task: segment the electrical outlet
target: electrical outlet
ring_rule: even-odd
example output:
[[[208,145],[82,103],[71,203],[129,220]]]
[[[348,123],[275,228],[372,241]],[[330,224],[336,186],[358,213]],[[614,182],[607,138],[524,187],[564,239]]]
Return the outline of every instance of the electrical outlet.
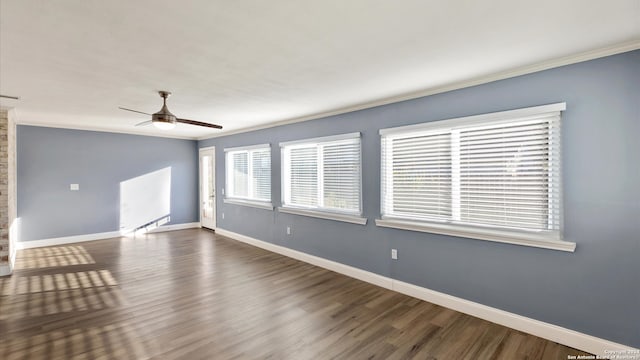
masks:
[[[79,191],[79,184],[70,184],[70,190],[73,191]]]
[[[222,213],[222,219],[225,219],[225,215],[226,214]]]
[[[286,228],[287,235],[291,235],[291,228],[292,227],[288,226]]]
[[[225,189],[223,188],[221,190],[223,196],[225,193]]]
[[[397,249],[391,249],[391,258],[395,260],[399,259],[398,258],[398,256]]]

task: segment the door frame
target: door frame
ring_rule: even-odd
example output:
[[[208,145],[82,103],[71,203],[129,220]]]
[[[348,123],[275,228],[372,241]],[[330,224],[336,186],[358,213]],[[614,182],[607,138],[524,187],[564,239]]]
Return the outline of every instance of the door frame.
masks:
[[[198,166],[199,170],[198,175],[198,184],[199,182],[198,190],[199,216],[200,226],[203,227],[202,217],[203,211],[202,191],[203,187],[202,176],[202,156],[204,152],[211,151],[212,155],[212,176],[214,200],[213,205],[213,227],[209,229],[215,230],[217,225],[217,221],[216,217],[217,215],[216,172],[216,151],[215,146],[200,148],[198,154]]]

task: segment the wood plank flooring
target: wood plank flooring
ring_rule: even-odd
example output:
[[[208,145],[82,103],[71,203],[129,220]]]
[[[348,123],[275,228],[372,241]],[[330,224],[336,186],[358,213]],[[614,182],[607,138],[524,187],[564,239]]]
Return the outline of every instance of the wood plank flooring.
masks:
[[[12,277],[0,278],[0,359],[356,359],[567,359],[567,355],[586,355],[579,351],[366,283],[220,236],[206,230],[192,229],[127,238],[103,240],[62,246],[24,250],[18,253],[17,269]]]

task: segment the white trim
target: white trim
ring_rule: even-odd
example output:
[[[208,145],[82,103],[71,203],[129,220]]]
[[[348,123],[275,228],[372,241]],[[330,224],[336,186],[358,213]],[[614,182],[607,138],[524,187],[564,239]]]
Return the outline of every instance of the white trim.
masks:
[[[566,241],[552,240],[548,239],[541,235],[510,231],[504,231],[493,229],[472,228],[468,227],[449,224],[442,224],[428,223],[391,219],[375,219],[376,226],[398,229],[447,235],[475,239],[541,248],[570,252],[574,252],[576,247],[576,243]]]
[[[274,208],[272,203],[270,202],[264,202],[248,200],[241,199],[225,198],[224,197],[223,202],[227,204],[231,204],[251,207],[268,210],[273,210]]]
[[[75,130],[86,131],[101,132],[132,135],[166,138],[198,141],[197,137],[182,136],[166,134],[153,134],[136,131],[128,131],[116,129],[111,129],[99,127],[79,125],[72,125],[56,123],[42,123],[31,121],[16,121],[16,125],[32,126],[48,128],[54,128]]]
[[[0,265],[0,277],[5,276],[11,275],[12,273],[12,268],[8,263],[6,264]]]
[[[191,222],[193,223],[188,223],[174,224],[164,225],[151,229],[146,232],[147,234],[174,231],[188,229],[197,228],[201,228],[201,226],[200,222]]]
[[[17,256],[17,245],[16,247],[17,242],[15,242],[11,247],[10,251],[9,260],[9,265],[11,272],[15,267],[15,263]]]
[[[344,214],[324,211],[316,210],[311,210],[288,207],[278,207],[278,212],[297,215],[306,216],[330,220],[340,221],[362,225],[366,224],[368,219],[365,217],[354,215]]]
[[[387,289],[392,289],[392,279],[364,270],[340,263],[336,262],[295,250],[230,231],[222,228],[217,228],[215,234],[220,235],[257,247],[276,253],[295,259],[314,265],[367,282]]]
[[[20,232],[19,226],[20,228],[21,218],[16,217],[13,221],[9,228],[9,266],[11,272],[15,267],[15,263],[17,255],[17,245],[19,241],[18,236]]]
[[[43,247],[61,245],[82,242],[107,239],[115,238],[119,238],[125,235],[126,232],[122,231],[113,231],[109,232],[106,232],[71,236],[36,240],[30,241],[23,241],[15,243],[18,250]],[[187,223],[170,225],[164,225],[148,231],[147,233],[154,233],[192,228],[199,228],[201,223],[195,222],[191,223]]]
[[[272,188],[271,183],[272,166],[271,158],[272,154],[270,144],[254,145],[255,146],[227,148],[223,149],[225,153],[225,160],[224,164],[225,176],[225,190],[227,194],[223,200],[226,203],[234,203],[240,205],[244,205],[273,210],[273,206],[271,203],[271,192]],[[257,153],[264,153],[267,149],[269,162],[269,200],[258,199],[256,194],[258,186],[257,180],[254,176],[254,160]],[[234,196],[236,192],[235,183],[235,164],[234,157],[236,154],[241,155],[246,155],[247,165],[247,193],[245,197]]]
[[[202,177],[202,162],[203,154],[207,152],[211,152],[211,158],[212,156],[211,165],[213,187],[212,191],[213,201],[212,211],[213,213],[212,220],[210,220],[211,224],[206,224],[206,227],[213,225],[209,228],[215,229],[217,225],[217,189],[216,178],[217,174],[216,163],[216,146],[210,146],[206,147],[198,148],[198,193],[199,215],[199,223],[203,224],[203,207],[202,190],[203,186]]]
[[[584,52],[540,62],[469,79],[440,86],[429,88],[415,92],[393,96],[328,111],[293,118],[260,125],[252,126],[197,138],[197,140],[203,140],[226,136],[291,124],[343,114],[385,105],[419,98],[474,86],[533,73],[600,58],[640,49],[640,40],[634,40]]]
[[[215,150],[216,146],[210,146],[206,147],[202,147],[198,149],[199,151],[199,153],[210,150]]]
[[[361,138],[361,132],[355,132],[351,133],[320,137],[303,139],[294,141],[280,142],[279,145],[281,147],[296,145],[307,144],[314,144],[326,142],[331,142],[343,140]]]
[[[597,355],[605,355],[606,350],[626,350],[637,351],[638,349],[548,323],[526,317],[450,295],[397,280],[347,265],[267,242],[220,228],[218,228],[215,234],[220,235],[320,267],[407,295],[511,328],[520,331]]]
[[[440,130],[443,128],[453,128],[461,126],[470,125],[476,123],[495,122],[503,120],[512,121],[528,117],[551,113],[555,113],[566,110],[566,102],[557,103],[518,109],[488,113],[456,118],[449,118],[409,125],[382,129],[378,130],[380,135],[385,136],[396,134],[400,134],[417,132],[431,130]]]
[[[290,170],[290,166],[286,166],[287,163],[290,162],[290,152],[286,151],[281,148],[280,151],[280,167],[281,177],[280,181],[281,195],[280,204],[286,204],[291,197],[291,188],[285,185],[290,182],[291,171]]]
[[[542,338],[598,355],[605,355],[605,350],[636,350],[631,347],[555,325],[502,310],[443,293],[397,280],[393,280],[393,290],[406,295],[410,296],[495,323]]]
[[[228,148],[224,148],[223,152],[240,151],[250,150],[259,149],[268,149],[272,148],[270,143],[265,143],[267,144],[263,144],[244,146],[232,147]]]
[[[359,197],[358,212],[362,213],[362,141],[360,131],[344,134],[285,142],[280,143],[281,151],[281,194],[282,212],[287,212],[299,215],[304,215],[327,219],[350,222],[360,224],[366,224],[366,219],[362,220],[363,219],[360,215],[353,211],[345,211],[345,212],[324,206],[324,150],[326,146],[338,144],[349,144],[357,145],[358,149],[359,165],[359,189],[358,187]],[[307,207],[303,205],[295,204],[291,204],[291,197],[292,187],[290,174],[292,166],[291,153],[292,149],[307,148],[314,148],[316,149],[317,190],[316,207]]]
[[[539,62],[465,80],[408,93],[384,98],[341,108],[282,120],[264,124],[246,127],[234,130],[222,131],[212,135],[197,136],[193,137],[138,133],[134,131],[115,130],[83,125],[70,125],[55,123],[42,123],[35,121],[21,121],[16,117],[17,125],[23,125],[93,131],[119,133],[147,136],[194,140],[205,140],[280,126],[339,115],[380,106],[419,98],[474,86],[533,73],[591,60],[628,52],[640,49],[640,40],[635,39],[629,41],[571,55]],[[14,101],[9,99],[3,99],[7,101]]]
[[[123,237],[122,231],[112,231],[110,232],[106,232],[71,236],[54,238],[50,238],[30,241],[24,241],[18,242],[16,247],[20,250],[25,249],[53,246],[81,242],[98,240]]]

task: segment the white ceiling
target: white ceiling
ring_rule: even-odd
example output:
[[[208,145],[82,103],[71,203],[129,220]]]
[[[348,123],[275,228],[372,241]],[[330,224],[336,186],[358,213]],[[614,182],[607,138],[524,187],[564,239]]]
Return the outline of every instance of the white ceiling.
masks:
[[[136,123],[147,120],[146,116],[117,110],[118,105],[155,113],[162,102],[156,90],[173,91],[168,107],[179,117],[221,124],[227,132],[369,105],[386,99],[428,91],[585,52],[604,49],[631,49],[640,47],[640,0],[587,1],[583,0],[548,0],[526,1],[500,0],[400,0],[328,0],[316,1],[282,0],[261,1],[163,0],[1,0],[0,5],[0,94],[20,96],[20,101],[1,99],[0,105],[15,107],[19,123],[198,138],[216,135],[221,131],[181,124],[169,133],[150,127],[133,127]]]

